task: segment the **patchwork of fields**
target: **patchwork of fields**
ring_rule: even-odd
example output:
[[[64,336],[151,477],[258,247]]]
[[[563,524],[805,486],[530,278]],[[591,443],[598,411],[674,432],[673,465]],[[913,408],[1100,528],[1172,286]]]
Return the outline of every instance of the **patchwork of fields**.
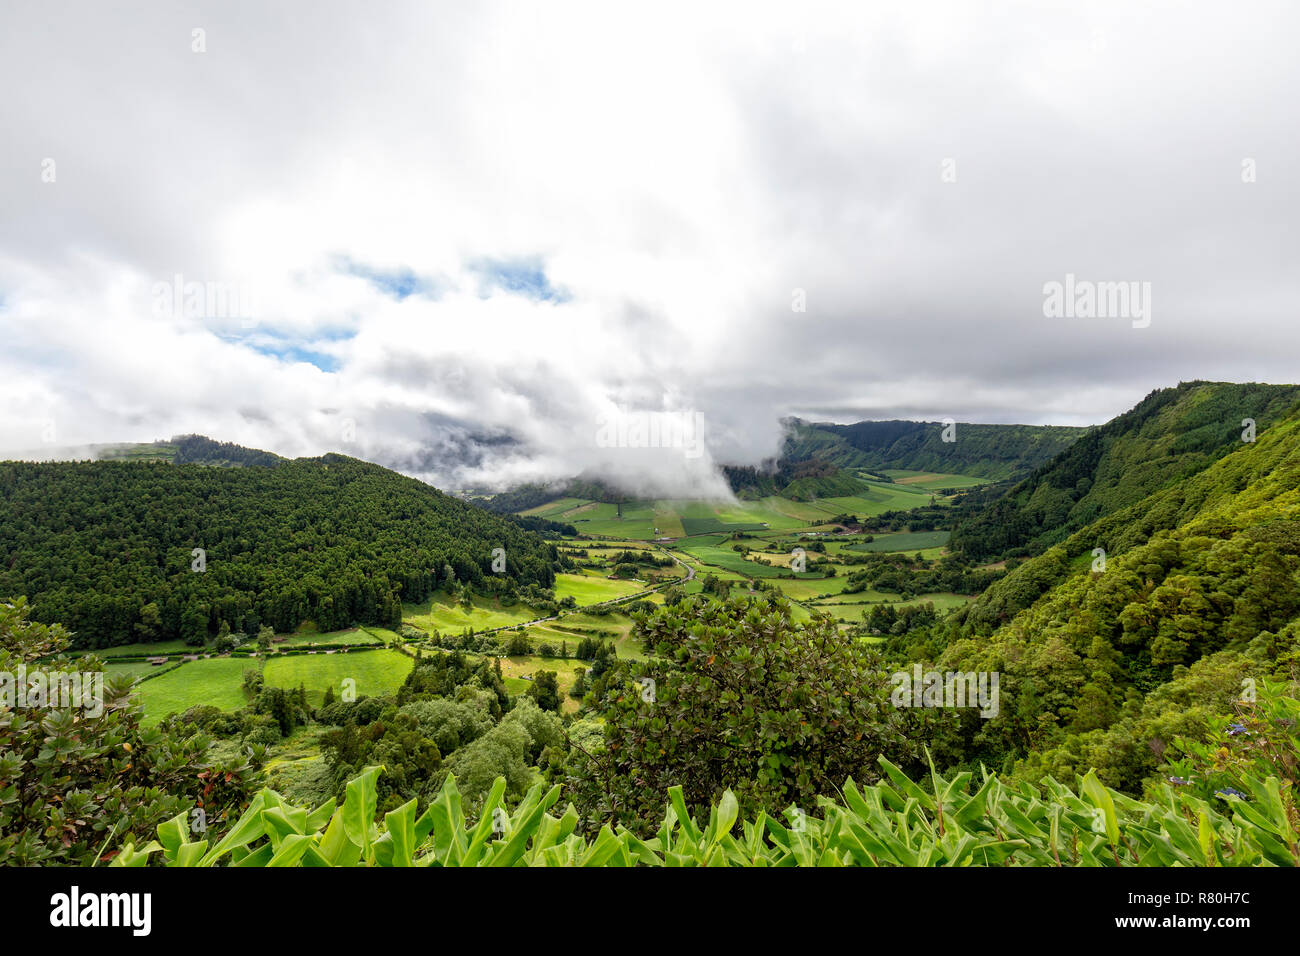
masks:
[[[503,630],[526,637],[532,653],[501,661],[509,692],[525,693],[539,670],[556,671],[564,694],[585,665],[570,658],[583,638],[611,642],[618,657],[644,659],[645,649],[632,637],[633,619],[617,605],[600,606],[636,595],[659,604],[663,598],[651,582],[675,578],[686,593],[700,593],[706,575],[731,585],[743,594],[759,587],[775,588],[789,601],[796,621],[825,613],[846,626],[861,620],[874,604],[931,602],[942,612],[965,604],[971,598],[953,594],[927,594],[904,602],[895,594],[865,589],[846,594],[847,573],[791,572],[790,547],[807,545],[807,561],[840,563],[840,554],[897,552],[929,558],[942,554],[949,538],[946,530],[877,534],[870,542],[855,535],[833,534],[832,519],[845,515],[864,517],[946,501],[938,492],[981,485],[985,480],[950,474],[887,471],[888,482],[861,472],[858,495],[800,501],[775,496],[749,501],[714,502],[659,499],[614,504],[566,497],[521,513],[574,524],[581,537],[561,543],[561,550],[577,567],[556,576],[555,600],[574,599],[578,608],[553,615],[524,604],[503,605],[496,599],[475,594],[467,603],[442,591],[423,603],[403,606],[403,623],[432,636]],[[368,627],[318,634],[309,626],[296,633],[277,636],[273,648],[286,651],[316,644],[321,651],[256,657],[214,657],[159,667],[146,663],[111,660],[132,655],[184,654],[193,650],[178,641],[123,646],[102,651],[110,674],[142,679],[135,690],[150,723],[202,703],[233,711],[249,703],[243,687],[245,670],[260,670],[267,686],[305,689],[309,703],[317,706],[330,686],[340,693],[345,680],[354,681],[358,696],[395,692],[413,666],[412,657],[388,648],[409,639],[387,629]],[[628,550],[656,559],[675,558],[673,565],[641,562],[636,580],[611,578],[613,564]],[[565,707],[571,711],[576,703],[565,695]]]

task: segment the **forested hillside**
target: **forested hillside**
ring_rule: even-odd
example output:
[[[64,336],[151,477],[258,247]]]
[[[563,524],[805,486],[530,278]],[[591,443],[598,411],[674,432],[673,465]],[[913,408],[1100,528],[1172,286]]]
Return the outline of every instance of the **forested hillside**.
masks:
[[[950,547],[976,559],[1037,554],[1095,520],[1133,504],[1177,480],[1200,471],[1216,459],[1242,445],[1243,420],[1254,420],[1257,431],[1264,429],[1300,401],[1300,386],[1192,382],[1151,392],[1137,407],[1087,434],[1014,488],[1008,495],[954,528]]]
[[[966,722],[950,755],[997,764],[1007,759],[1026,758],[1029,778],[1046,771],[1061,775],[1094,767],[1109,784],[1132,790],[1159,765],[1161,754],[1175,736],[1201,737],[1212,714],[1223,713],[1261,676],[1295,679],[1300,628],[1300,414],[1295,412],[1203,470],[1085,527],[992,585],[976,603],[936,630],[929,642],[913,633],[908,652],[919,658],[933,653],[943,667],[1001,672],[1002,713],[980,727]]]
[[[959,474],[999,480],[1024,476],[1068,447],[1087,429],[1063,426],[997,425],[956,423],[952,441],[944,441],[944,425],[939,422],[889,421],[865,421],[850,425],[790,421],[782,457],[794,461],[815,459],[850,468],[911,470]]]
[[[782,459],[769,470],[747,466],[722,466],[723,475],[733,492],[741,499],[756,499],[772,495],[780,495],[798,501],[807,501],[822,497],[849,496],[862,493],[864,483],[835,464],[815,459],[796,461]]]
[[[355,623],[399,624],[402,601],[420,601],[453,578],[500,590],[525,585],[552,586],[552,547],[515,524],[382,467],[336,454],[315,459],[281,460],[273,467],[219,467],[151,462],[0,463],[0,596],[28,595],[41,621],[66,623],[82,647],[178,638],[198,644],[225,625],[253,635],[261,623],[289,632],[310,618],[325,632]],[[493,548],[506,548],[506,573],[491,574]],[[238,446],[217,446],[219,457],[231,462]]]
[[[270,452],[238,445],[230,442],[219,442],[201,435],[185,435],[172,438],[168,441],[91,446],[97,460],[165,461],[178,464],[203,464],[227,467],[246,466],[272,467],[287,460]]]

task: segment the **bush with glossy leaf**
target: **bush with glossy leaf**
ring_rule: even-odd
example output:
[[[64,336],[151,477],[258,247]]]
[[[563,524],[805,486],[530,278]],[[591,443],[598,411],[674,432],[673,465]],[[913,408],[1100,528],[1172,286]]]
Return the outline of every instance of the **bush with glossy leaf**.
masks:
[[[378,767],[371,767],[350,783],[341,807],[332,800],[311,811],[290,805],[272,790],[262,790],[232,829],[218,843],[189,842],[183,813],[159,828],[157,839],[142,847],[127,846],[114,861],[114,865],[241,866],[891,866],[1292,866],[1298,864],[1297,836],[1280,798],[1278,778],[1246,778],[1247,796],[1222,806],[1166,786],[1150,802],[1131,799],[1105,787],[1089,772],[1074,790],[1048,777],[1040,788],[1008,785],[987,772],[978,781],[967,771],[947,779],[932,771],[924,782],[913,781],[882,757],[887,782],[863,788],[848,780],[838,800],[821,798],[816,816],[791,808],[781,820],[762,812],[741,821],[736,796],[726,790],[702,825],[690,816],[680,787],[670,789],[667,811],[657,831],[643,840],[624,828],[603,827],[590,838],[577,833],[578,815],[572,805],[559,812],[560,787],[534,786],[513,810],[502,805],[505,780],[497,780],[476,823],[466,820],[455,778],[450,776],[432,804],[418,817],[414,799],[375,821]]]

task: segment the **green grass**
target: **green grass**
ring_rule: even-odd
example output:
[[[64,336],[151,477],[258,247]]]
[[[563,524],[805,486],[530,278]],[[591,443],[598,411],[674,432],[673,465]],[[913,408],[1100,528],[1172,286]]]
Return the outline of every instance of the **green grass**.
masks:
[[[934,593],[922,595],[912,600],[900,602],[900,606],[928,603],[933,603],[937,612],[946,612],[965,605],[975,600],[975,597],[950,593]]]
[[[726,533],[738,531],[757,531],[765,529],[765,524],[758,522],[726,522],[716,517],[706,518],[681,518],[681,524],[687,536],[722,532]]]
[[[520,512],[522,515],[542,517],[555,520],[569,511],[587,503],[584,499],[566,497]]]
[[[783,567],[762,565],[747,559],[727,545],[720,546],[698,545],[688,541],[680,545],[680,549],[686,552],[703,564],[713,566],[709,568],[697,569],[697,573],[712,573],[713,568],[720,568],[742,576],[754,578],[776,578],[790,573],[788,568]]]
[[[896,470],[885,470],[883,473],[898,483],[931,491],[953,488],[967,488],[989,483],[989,479],[954,474]]]
[[[769,582],[781,591],[784,596],[794,601],[808,601],[822,594],[838,595],[848,583],[847,577],[823,578],[809,578],[801,576],[793,579],[777,579]]]
[[[145,712],[144,724],[152,725],[172,713],[182,712],[194,706],[206,704],[233,711],[249,703],[242,690],[243,674],[246,669],[257,669],[258,661],[241,658],[213,658],[188,662],[156,678],[137,685],[135,693],[143,703]]]
[[[496,599],[479,596],[474,597],[472,610],[468,613],[456,602],[452,602],[445,592],[434,593],[431,600],[419,605],[408,604],[403,606],[403,620],[427,631],[435,630],[453,633],[459,633],[469,627],[477,631],[525,623],[542,615],[538,611],[521,603],[502,608]]]
[[[576,574],[563,573],[556,575],[555,592],[558,599],[573,596],[580,607],[601,603],[638,592],[645,589],[646,585],[633,581],[611,579],[604,577]]]
[[[134,679],[149,673],[160,672],[173,664],[154,665],[147,662],[131,663],[117,663],[107,662],[104,668],[106,679],[110,677],[129,676]]]
[[[288,635],[277,635],[278,640],[271,646],[275,647],[291,647],[312,644],[335,645],[358,644],[378,644],[381,640],[363,628],[353,628],[332,632],[323,633],[309,632],[301,632]]]
[[[187,646],[184,641],[178,639],[169,641],[146,643],[137,643],[90,650],[76,650],[68,653],[93,654],[106,661],[114,657],[131,656],[157,656],[168,654],[202,652],[204,648]]]
[[[877,535],[869,542],[859,542],[845,546],[844,550],[863,552],[897,552],[941,548],[948,543],[950,531],[927,531],[925,532],[905,532]]]
[[[269,658],[264,671],[266,685],[290,688],[305,684],[309,704],[319,705],[327,688],[333,686],[336,696],[342,693],[344,679],[354,679],[357,697],[390,695],[399,688],[414,665],[413,659],[401,653],[386,649],[329,654],[321,653]]]

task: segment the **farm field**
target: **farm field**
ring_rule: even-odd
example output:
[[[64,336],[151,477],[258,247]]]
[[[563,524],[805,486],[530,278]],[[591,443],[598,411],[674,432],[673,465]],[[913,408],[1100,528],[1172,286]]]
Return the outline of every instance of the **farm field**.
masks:
[[[861,604],[893,602],[898,600],[898,595],[869,589],[858,592],[847,593],[838,593],[823,602],[815,601],[808,602],[813,604],[820,603]]]
[[[787,568],[767,566],[748,560],[739,553],[726,546],[704,546],[689,543],[681,545],[681,550],[686,551],[701,563],[726,570],[743,577],[773,578],[791,574]],[[713,568],[705,568],[704,571],[711,572]]]
[[[561,708],[564,713],[576,712],[579,702],[568,695],[580,671],[584,671],[590,666],[585,662],[571,659],[547,658],[533,655],[525,657],[501,658],[502,676],[508,692],[513,695],[524,695],[533,684],[528,678],[542,671],[550,671],[556,674],[562,702]]]
[[[908,485],[924,489],[928,491],[941,489],[974,487],[989,483],[989,479],[963,475],[899,470],[886,470],[882,472],[900,485]]]
[[[414,665],[413,658],[388,648],[331,654],[304,654],[282,657],[272,657],[265,662],[264,676],[266,685],[287,688],[297,688],[300,684],[306,686],[308,702],[313,706],[319,706],[328,687],[334,687],[337,696],[342,688],[342,681],[349,678],[355,680],[357,696],[391,694],[399,688]]]
[[[71,653],[93,654],[106,661],[116,657],[133,656],[146,656],[192,652],[202,649],[189,646],[183,641],[178,639],[168,641],[120,645],[92,650],[77,651]]]
[[[900,606],[928,603],[933,603],[937,612],[946,612],[970,603],[976,599],[974,596],[954,594],[945,592],[922,595],[916,598],[901,602]]]
[[[566,497],[520,512],[520,515],[541,517],[553,520],[559,520],[569,512],[588,503],[585,499]]]
[[[369,632],[381,630],[376,628],[353,628],[333,632],[319,633],[311,631],[302,631],[287,635],[278,635],[272,647],[293,647],[311,644],[336,645],[357,644],[380,644],[382,639]]]
[[[844,550],[859,552],[900,552],[941,548],[947,545],[950,535],[949,531],[927,531],[925,532],[902,532],[876,535],[871,542],[863,541],[845,545]]]
[[[580,606],[596,604],[633,594],[646,589],[647,585],[636,581],[620,580],[599,576],[563,573],[556,575],[555,592],[557,599],[573,596]]]
[[[779,579],[769,582],[783,593],[789,599],[802,602],[810,601],[823,594],[838,595],[849,584],[846,577],[839,576],[832,578],[807,578],[801,576],[791,579]]]
[[[147,662],[127,662],[119,663],[107,662],[104,667],[105,678],[123,676],[128,676],[134,679],[149,673],[157,673],[172,665],[154,665]]]
[[[244,670],[257,669],[259,665],[257,659],[239,658],[213,658],[188,662],[154,679],[138,684],[133,692],[143,702],[145,713],[144,723],[151,726],[172,713],[182,712],[196,705],[211,705],[226,710],[235,710],[248,704],[242,689]]]
[[[441,591],[434,594],[430,600],[418,605],[410,604],[403,605],[403,620],[427,631],[446,631],[457,633],[469,628],[477,631],[525,623],[544,615],[540,612],[522,603],[503,608],[495,598],[474,597],[472,610],[466,612],[458,602],[453,603],[446,593]]]

